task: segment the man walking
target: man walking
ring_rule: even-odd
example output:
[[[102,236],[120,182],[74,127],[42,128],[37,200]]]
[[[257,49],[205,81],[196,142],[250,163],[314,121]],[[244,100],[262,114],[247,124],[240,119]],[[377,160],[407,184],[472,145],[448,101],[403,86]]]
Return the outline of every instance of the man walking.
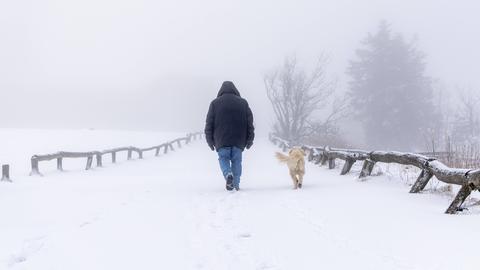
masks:
[[[254,136],[253,115],[246,100],[241,97],[239,92],[231,81],[224,81],[216,99],[211,102],[206,120],[205,133],[207,142],[212,151],[217,150],[221,170],[226,181],[226,190],[239,190],[240,179],[242,171],[242,153],[245,148],[249,149],[253,144]]]

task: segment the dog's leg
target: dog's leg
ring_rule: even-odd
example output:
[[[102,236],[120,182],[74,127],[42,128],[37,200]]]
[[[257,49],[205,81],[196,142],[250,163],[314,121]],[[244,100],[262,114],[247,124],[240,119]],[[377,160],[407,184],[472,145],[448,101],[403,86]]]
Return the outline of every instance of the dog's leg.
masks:
[[[292,179],[294,187],[293,189],[297,189],[298,187],[298,182],[296,176],[296,174],[292,171],[290,171],[290,175]]]
[[[303,176],[305,176],[301,173],[299,174],[298,175],[298,183],[299,181],[298,186],[300,188],[302,188],[303,182]]]

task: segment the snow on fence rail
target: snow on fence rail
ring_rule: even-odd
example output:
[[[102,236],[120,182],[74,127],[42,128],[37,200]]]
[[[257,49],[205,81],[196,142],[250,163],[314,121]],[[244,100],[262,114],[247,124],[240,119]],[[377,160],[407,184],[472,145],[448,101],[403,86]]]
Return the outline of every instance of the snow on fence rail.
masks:
[[[122,147],[101,151],[79,152],[63,152],[63,151],[51,154],[41,155],[33,155],[31,158],[31,171],[30,176],[35,175],[42,175],[39,170],[39,162],[44,161],[57,160],[57,168],[59,171],[63,171],[63,158],[87,158],[86,166],[86,170],[91,169],[94,156],[96,159],[97,167],[103,167],[103,155],[111,155],[112,163],[116,163],[116,155],[120,152],[127,152],[127,158],[128,160],[132,159],[132,153],[136,151],[139,159],[143,159],[143,153],[149,151],[155,150],[156,157],[160,154],[160,150],[163,149],[163,153],[167,154],[169,150],[174,150],[175,143],[180,149],[183,141],[188,144],[192,141],[202,137],[203,133],[197,132],[199,133],[193,133],[187,134],[187,136],[182,138],[178,138],[172,141],[164,143],[159,145],[146,148],[140,148],[131,146],[127,147]]]
[[[341,159],[345,161],[344,165],[341,171],[341,176],[348,173],[356,161],[363,161],[363,167],[358,178],[363,178],[370,175],[376,162],[389,163],[395,163],[405,165],[411,165],[417,167],[422,170],[416,181],[412,187],[409,193],[417,193],[423,190],[429,181],[434,176],[444,183],[460,185],[461,187],[455,198],[445,213],[450,214],[454,214],[461,209],[461,206],[473,190],[480,190],[480,169],[473,170],[454,168],[450,168],[434,158],[418,154],[388,151],[375,151],[369,152],[361,150],[331,148],[327,146],[323,147],[316,147],[304,145],[302,148],[308,151],[308,160],[316,164],[325,165],[328,163],[329,169],[335,169],[335,159]],[[276,136],[271,134],[270,139],[273,143],[283,149],[284,153],[291,146],[289,142]]]

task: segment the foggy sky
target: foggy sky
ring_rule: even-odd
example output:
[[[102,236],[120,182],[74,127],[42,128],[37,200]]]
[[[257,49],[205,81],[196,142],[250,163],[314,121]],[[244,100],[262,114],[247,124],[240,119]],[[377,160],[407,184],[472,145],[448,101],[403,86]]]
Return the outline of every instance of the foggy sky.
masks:
[[[367,32],[374,32],[380,20],[384,19],[390,22],[394,31],[403,33],[408,39],[418,35],[418,47],[427,54],[428,74],[440,79],[449,86],[460,84],[470,86],[480,94],[480,78],[477,66],[480,61],[480,40],[478,26],[480,22],[478,1],[405,0],[331,1],[218,1],[77,0],[25,0],[7,1],[0,1],[0,127],[111,128],[134,128],[164,130],[202,130],[208,105],[216,95],[223,80],[232,80],[251,104],[258,130],[269,131],[272,120],[262,78],[264,74],[282,63],[285,56],[296,55],[302,64],[310,66],[323,50],[331,55],[330,71],[338,77],[343,91],[346,86],[345,68]]]

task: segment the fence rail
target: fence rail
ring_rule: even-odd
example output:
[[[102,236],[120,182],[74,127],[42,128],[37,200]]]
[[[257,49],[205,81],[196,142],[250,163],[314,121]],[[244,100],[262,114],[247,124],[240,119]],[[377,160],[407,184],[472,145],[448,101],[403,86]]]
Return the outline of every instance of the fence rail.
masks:
[[[344,165],[341,171],[341,176],[348,173],[356,161],[363,161],[363,166],[358,178],[363,178],[369,176],[377,162],[386,163],[395,163],[405,165],[411,165],[417,167],[422,170],[416,181],[412,187],[409,193],[417,193],[423,190],[433,176],[444,183],[460,185],[461,187],[454,200],[448,208],[445,213],[449,214],[453,214],[462,209],[461,206],[473,190],[480,190],[480,169],[471,170],[471,169],[450,168],[435,158],[419,154],[388,151],[375,151],[369,152],[361,150],[338,149],[327,147],[316,147],[305,145],[301,147],[308,152],[308,160],[316,164],[325,165],[328,163],[329,169],[335,169],[335,159],[340,159],[345,161]],[[292,146],[289,142],[272,134],[269,139],[285,151]]]
[[[112,163],[116,163],[117,159],[116,157],[118,152],[127,152],[127,159],[131,160],[134,152],[137,154],[139,159],[143,159],[143,153],[146,152],[155,150],[155,154],[157,157],[162,149],[164,154],[174,150],[174,144],[176,144],[178,148],[181,148],[182,142],[188,144],[194,140],[202,137],[203,133],[199,132],[196,133],[190,133],[186,135],[186,137],[179,138],[159,145],[146,148],[140,148],[132,146],[115,148],[101,151],[79,152],[65,152],[63,151],[55,153],[42,155],[33,155],[31,158],[31,176],[36,175],[41,175],[39,168],[39,162],[46,161],[57,160],[57,168],[59,171],[63,171],[63,159],[68,158],[86,158],[86,170],[91,170],[94,157],[95,157],[97,167],[103,167],[103,155],[111,155],[111,159]]]

